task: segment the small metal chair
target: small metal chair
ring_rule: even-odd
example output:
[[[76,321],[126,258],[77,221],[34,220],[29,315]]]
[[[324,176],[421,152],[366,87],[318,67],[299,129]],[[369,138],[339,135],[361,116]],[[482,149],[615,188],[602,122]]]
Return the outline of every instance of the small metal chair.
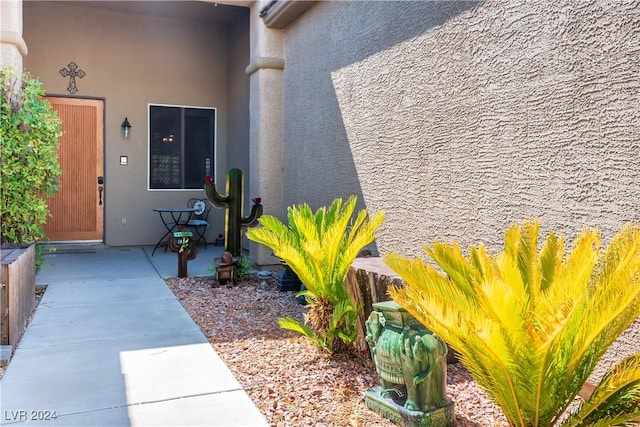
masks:
[[[198,245],[202,239],[206,250],[207,244],[205,236],[208,225],[208,216],[212,206],[207,200],[196,198],[192,198],[187,202],[188,208],[194,208],[195,210],[191,218],[186,225],[194,229],[198,237],[194,245]]]

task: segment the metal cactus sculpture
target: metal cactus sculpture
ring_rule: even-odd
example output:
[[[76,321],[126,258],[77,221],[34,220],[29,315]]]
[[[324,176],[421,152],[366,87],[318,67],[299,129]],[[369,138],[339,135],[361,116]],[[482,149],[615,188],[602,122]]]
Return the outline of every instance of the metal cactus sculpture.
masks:
[[[254,225],[262,214],[263,210],[260,198],[254,198],[250,215],[245,217],[242,214],[244,196],[243,187],[243,174],[241,170],[236,168],[229,170],[227,175],[226,186],[227,195],[222,195],[218,193],[211,177],[207,177],[204,188],[207,199],[216,207],[222,208],[226,208],[225,221],[225,249],[233,255],[238,257],[242,256],[242,246],[241,227]]]

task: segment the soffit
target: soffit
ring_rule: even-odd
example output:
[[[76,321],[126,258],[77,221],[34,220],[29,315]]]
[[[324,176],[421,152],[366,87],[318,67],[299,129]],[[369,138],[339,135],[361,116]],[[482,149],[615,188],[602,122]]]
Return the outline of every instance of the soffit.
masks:
[[[203,22],[216,25],[225,25],[237,19],[238,13],[242,12],[243,7],[228,5],[205,1],[174,0],[170,1],[88,1],[56,1],[56,3],[73,5],[100,9],[130,14],[147,15],[198,22]]]

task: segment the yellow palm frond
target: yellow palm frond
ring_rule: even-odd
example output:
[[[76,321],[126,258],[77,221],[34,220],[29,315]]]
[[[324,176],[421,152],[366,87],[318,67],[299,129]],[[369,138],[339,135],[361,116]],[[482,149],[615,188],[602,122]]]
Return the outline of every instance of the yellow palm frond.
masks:
[[[425,250],[439,266],[439,270],[419,259],[409,260],[394,254],[385,256],[385,262],[403,278],[405,286],[390,289],[391,297],[454,348],[471,374],[502,408],[510,424],[522,426],[550,426],[557,421],[589,375],[606,349],[640,314],[640,227],[634,223],[625,226],[600,257],[600,238],[597,231],[585,230],[579,234],[566,257],[564,253],[564,237],[550,233],[543,242],[538,239],[539,221],[528,221],[521,225],[510,227],[505,234],[505,250],[496,256],[487,253],[482,246],[470,248],[468,256],[463,255],[457,244],[436,243]],[[612,407],[619,408],[619,398]]]
[[[476,277],[476,271],[464,256],[456,242],[450,245],[443,244],[435,241],[432,248],[425,247],[425,251],[432,257],[444,272],[458,287],[470,297],[475,296],[474,284],[478,283],[480,277]]]
[[[352,195],[342,207],[342,209],[336,212],[331,224],[327,224],[327,226],[322,237],[322,243],[327,271],[330,276],[329,280],[334,282],[343,281],[345,277],[337,277],[336,264],[340,262],[340,259],[343,255],[343,243],[349,222],[354,211],[357,202],[356,198]]]
[[[624,359],[607,372],[588,400],[562,424],[568,427],[591,425],[599,423],[606,426],[615,425],[624,425],[634,421],[640,425],[640,352]]]
[[[507,231],[507,235],[512,234],[513,244],[505,246],[505,252],[517,266],[521,281],[524,290],[529,296],[529,304],[535,307],[535,299],[538,297],[540,285],[540,278],[538,266],[538,256],[537,258],[538,243],[539,221],[528,221],[521,225],[514,225]]]
[[[343,203],[342,199],[335,199],[330,206],[320,208],[314,213],[307,204],[289,207],[287,213],[289,224],[285,225],[275,218],[267,215],[258,220],[263,227],[249,229],[246,235],[249,239],[265,245],[272,249],[274,255],[286,262],[306,287],[304,294],[309,303],[309,315],[306,319],[314,319],[310,324],[314,332],[313,341],[331,353],[334,340],[352,341],[357,316],[352,314],[356,306],[351,302],[344,286],[348,269],[362,248],[373,241],[375,237],[374,233],[384,220],[382,212],[376,215],[368,222],[366,210],[359,211],[354,222],[350,222],[357,203],[356,197],[352,196]],[[299,332],[309,336],[309,330],[295,326]],[[339,318],[339,322],[330,323],[332,318]],[[291,322],[285,321],[285,325],[292,326]],[[344,311],[346,306],[353,309]],[[334,317],[326,314],[332,312]]]
[[[352,227],[349,233],[347,240],[343,242],[342,255],[335,266],[336,275],[339,281],[344,281],[347,273],[350,268],[353,261],[364,247],[375,239],[375,232],[382,224],[384,220],[384,212],[377,212],[373,217],[369,218],[366,211],[364,210],[358,215],[364,218],[358,227]]]
[[[514,391],[508,373],[508,365],[513,362],[505,359],[503,350],[506,344],[495,331],[498,325],[484,314],[476,299],[467,292],[454,285],[453,281],[444,276],[433,267],[416,258],[412,261],[396,254],[390,254],[385,257],[385,263],[404,278],[405,286],[397,288],[393,287],[389,289],[392,298],[427,327],[447,342],[457,351],[462,350],[461,354],[466,361],[465,365],[483,387],[502,388],[502,392],[496,395],[496,399],[503,408],[513,407],[511,413],[518,414],[517,402],[513,398]],[[438,255],[443,257],[447,250],[442,246]],[[451,247],[452,253],[456,254],[456,248]]]

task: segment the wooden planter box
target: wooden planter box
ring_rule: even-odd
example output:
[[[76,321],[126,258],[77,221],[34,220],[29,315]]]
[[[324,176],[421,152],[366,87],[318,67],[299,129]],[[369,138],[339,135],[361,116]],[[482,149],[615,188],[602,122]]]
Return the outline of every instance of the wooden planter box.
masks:
[[[35,306],[35,244],[23,249],[0,249],[1,262],[0,293],[0,366],[6,366],[15,347],[19,342],[26,328],[28,320]]]

